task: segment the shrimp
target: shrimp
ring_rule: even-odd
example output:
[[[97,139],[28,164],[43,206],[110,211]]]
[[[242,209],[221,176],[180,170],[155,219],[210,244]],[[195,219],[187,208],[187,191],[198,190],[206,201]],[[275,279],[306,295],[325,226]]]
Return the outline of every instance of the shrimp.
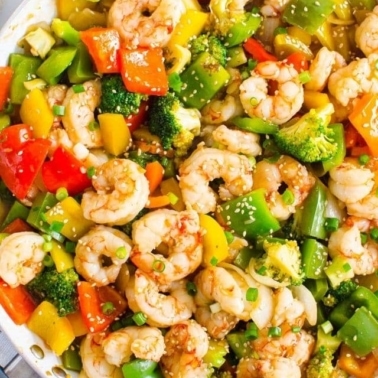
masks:
[[[81,275],[89,282],[96,284],[96,286],[105,286],[111,283],[114,283],[120,271],[122,264],[124,264],[128,258],[130,253],[132,242],[128,236],[119,230],[104,226],[99,225],[94,227],[86,234],[78,240],[75,252],[74,263],[76,271]],[[105,266],[102,261],[105,256],[111,260],[111,264]]]
[[[266,190],[267,203],[274,217],[280,220],[287,220],[291,214],[295,213],[296,207],[301,205],[307,196],[315,182],[315,178],[307,171],[306,167],[291,157],[283,155],[279,158],[277,162],[273,163],[263,160],[257,163],[253,176],[253,189],[257,189],[262,188]],[[284,202],[281,195],[278,191],[283,182],[293,195],[293,201],[290,205]]]
[[[51,129],[48,136],[48,139],[51,143],[49,150],[49,156],[52,156],[55,150],[60,146],[61,146],[70,151],[71,151],[74,145],[70,138],[69,137],[67,132],[65,129],[56,127],[56,128]]]
[[[196,270],[201,263],[203,249],[201,231],[198,214],[194,211],[190,210],[179,212],[168,209],[159,209],[149,213],[133,223],[132,237],[134,242],[134,247],[131,253],[131,261],[139,268],[150,275],[153,279],[161,284],[167,284],[185,277]],[[151,252],[163,242],[167,247],[167,257],[159,254]]]
[[[182,15],[186,9],[182,0],[115,0],[109,11],[108,18],[108,26],[115,28],[119,33],[123,42],[131,48],[139,47],[164,47],[168,42],[176,25],[177,25]]]
[[[55,85],[52,85],[47,87],[43,92],[50,108],[53,109],[54,105],[62,105],[68,89],[67,85],[59,84]],[[54,116],[53,125],[52,124],[53,128],[60,126],[61,116]]]
[[[130,326],[111,333],[104,339],[101,345],[106,359],[109,364],[120,366],[129,361],[133,355],[137,358],[159,362],[160,358],[164,354],[165,348],[164,338],[161,331],[157,327],[141,326]]]
[[[213,125],[219,125],[226,122],[232,118],[243,114],[243,108],[241,104],[239,99],[231,95],[226,95],[224,99],[214,99],[205,105],[201,110],[201,120],[202,124]]]
[[[148,201],[149,191],[149,186],[148,181],[144,174],[144,169],[132,160],[116,158],[108,161],[96,168],[96,172],[92,179],[93,190],[86,191],[83,195],[81,205],[83,212],[85,218],[93,221],[98,224],[121,225],[125,224],[133,219],[144,207]]]
[[[165,336],[166,352],[162,357],[160,363],[164,377],[169,378],[208,378],[210,371],[210,366],[203,362],[203,358],[209,349],[209,342],[207,334],[200,325],[193,320],[187,320],[174,325],[170,329]]]
[[[256,68],[252,72],[250,77],[243,81],[240,87],[240,99],[246,113],[251,117],[258,117],[275,123],[280,125],[291,119],[301,108],[304,101],[304,93],[303,86],[300,81],[298,72],[291,66],[281,62],[266,61],[257,64]],[[273,95],[269,95],[269,81],[273,81],[277,83],[277,89]]]
[[[186,287],[186,280],[173,281],[169,286],[161,287],[151,277],[139,269],[136,269],[134,276],[130,277],[125,291],[129,306],[134,312],[141,311],[147,316],[147,324],[158,327],[168,327],[190,318],[195,310],[194,298],[188,294]],[[163,290],[169,293],[166,295],[162,293]]]
[[[80,353],[82,361],[84,376],[100,378],[122,378],[123,376],[122,372],[120,368],[114,365],[108,363],[105,358],[105,354],[102,347],[102,344],[105,339],[106,335],[105,333],[88,333],[81,342],[80,347]]]
[[[262,149],[259,143],[260,137],[258,134],[250,132],[246,132],[239,130],[235,130],[231,129],[224,125],[220,125],[212,133],[214,141],[218,142],[226,146],[227,150],[235,153],[239,153],[244,154],[248,156],[256,156],[261,155]]]
[[[248,193],[252,187],[252,167],[251,163],[247,157],[233,152],[211,148],[205,148],[201,145],[192,153],[190,157],[183,162],[179,170],[179,183],[184,201],[187,207],[193,209],[199,213],[207,213],[215,210],[217,203],[217,195],[209,185],[212,180],[222,177],[225,183],[221,185],[219,194],[222,200],[225,200]]]
[[[101,147],[103,144],[100,129],[98,128],[91,128],[91,124],[94,120],[94,111],[100,105],[101,91],[101,85],[99,80],[93,80],[83,83],[84,91],[76,94],[73,88],[68,89],[66,96],[63,102],[63,106],[65,107],[65,113],[62,117],[62,123],[70,139],[74,143],[82,142],[87,148]]]
[[[367,14],[366,18],[357,26],[355,33],[355,40],[357,45],[366,56],[368,56],[373,53],[378,52],[378,6],[375,6],[372,12]]]
[[[362,245],[360,231],[357,225],[355,224],[350,226],[344,225],[330,235],[328,243],[329,254],[333,258],[339,255],[346,257],[352,269],[353,273],[357,275],[367,275],[375,272],[378,267],[378,249],[376,243],[372,242]]]
[[[346,65],[345,60],[342,55],[335,51],[329,51],[326,47],[322,47],[316,55],[309,68],[311,78],[309,82],[305,84],[305,89],[308,90],[317,91],[321,92],[326,86],[329,77],[332,72]]]
[[[247,357],[246,358],[242,358],[237,366],[236,377],[239,378],[280,378],[284,377],[297,378],[301,378],[301,371],[299,366],[292,360],[288,358],[282,357],[275,358],[271,359],[258,359]]]
[[[43,245],[45,242],[42,236],[37,233],[29,231],[25,231],[23,232],[13,233],[3,239],[0,245],[0,277],[12,288],[29,283],[36,275],[42,271],[43,267],[42,261],[47,253],[43,249]]]

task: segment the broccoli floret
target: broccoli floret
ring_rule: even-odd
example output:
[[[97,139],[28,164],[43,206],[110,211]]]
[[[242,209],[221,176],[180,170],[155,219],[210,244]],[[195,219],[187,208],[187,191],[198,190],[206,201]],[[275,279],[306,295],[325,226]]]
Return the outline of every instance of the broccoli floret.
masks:
[[[34,279],[27,284],[26,288],[37,302],[45,300],[50,302],[57,308],[59,316],[65,316],[76,311],[78,308],[78,303],[76,287],[79,277],[75,270],[72,268],[66,270],[59,273],[54,267],[49,269],[45,268],[41,273],[37,275]]]
[[[140,107],[142,101],[148,98],[146,95],[130,92],[126,89],[121,76],[117,74],[108,74],[102,76],[101,82],[102,94],[100,104],[98,109],[100,113],[115,113],[124,115],[126,117],[132,114],[136,114]]]
[[[340,285],[335,288],[330,288],[323,299],[323,303],[328,307],[332,307],[348,298],[358,287],[358,284],[354,281],[350,279],[349,280],[343,281],[340,284]]]
[[[210,53],[222,66],[225,66],[227,62],[227,50],[223,44],[223,42],[217,37],[213,35],[206,33],[192,39],[190,44],[191,60],[194,61],[197,59],[200,54],[206,51]]]
[[[163,148],[166,150],[174,148],[177,156],[181,156],[185,155],[190,147],[195,136],[199,135],[201,125],[200,120],[201,114],[197,109],[191,108],[184,108],[178,97],[172,92],[168,92],[166,96],[156,96],[151,98],[147,120],[148,127],[151,133],[158,136],[161,140]]]
[[[281,283],[287,283],[287,285],[301,285],[305,279],[302,267],[300,248],[295,240],[282,240],[282,242],[276,239],[271,241],[267,239],[263,243],[264,254],[260,257],[253,259],[254,270],[259,274],[269,277]]]
[[[318,350],[311,358],[306,369],[306,378],[330,378],[334,370],[333,362],[333,354],[328,349],[323,347]]]
[[[273,137],[279,149],[303,162],[309,163],[327,160],[333,157],[337,151],[337,145],[333,142],[334,131],[329,126],[330,118],[335,109],[331,103],[317,109],[312,109],[301,117],[298,121],[291,125],[282,127],[273,135]]]

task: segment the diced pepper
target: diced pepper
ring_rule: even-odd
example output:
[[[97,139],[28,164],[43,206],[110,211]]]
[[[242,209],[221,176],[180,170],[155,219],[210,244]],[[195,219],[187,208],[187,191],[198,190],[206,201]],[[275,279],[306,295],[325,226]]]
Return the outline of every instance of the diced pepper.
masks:
[[[286,28],[289,35],[298,39],[303,43],[308,46],[310,46],[312,39],[311,35],[305,31],[303,29],[296,26],[290,26]]]
[[[11,119],[9,115],[7,114],[0,114],[0,131],[6,127],[7,127],[11,125]]]
[[[333,25],[332,28],[332,34],[334,41],[335,47],[335,51],[342,55],[344,59],[348,62],[350,61],[352,56],[358,51],[357,47],[354,41],[350,39],[349,35],[351,32],[350,27],[342,25]],[[354,36],[354,29],[352,29],[353,34]],[[352,27],[354,28],[354,24]]]
[[[220,65],[218,61],[208,52],[204,52],[180,75],[183,83],[186,83],[185,87],[180,91],[179,96],[184,103],[188,106],[200,109],[210,100],[226,85],[230,78],[230,75],[226,69]]]
[[[298,51],[290,54],[286,57],[286,63],[294,67],[299,73],[305,71],[307,71],[309,67],[309,61],[306,55],[301,52],[302,51]]]
[[[248,59],[245,53],[243,48],[240,46],[236,46],[227,50],[227,67],[235,68],[244,64],[247,63]]]
[[[87,47],[96,67],[96,71],[99,73],[118,73],[121,71],[117,54],[120,47],[120,37],[118,31],[112,28],[106,28],[94,27],[80,32],[80,37],[82,41]]]
[[[75,29],[72,26],[68,21],[59,19],[60,18],[54,18],[51,23],[51,28],[52,30],[55,34],[56,35],[63,40],[69,45],[73,46],[77,46],[80,41],[80,33]]]
[[[354,273],[349,264],[348,259],[340,255],[338,255],[333,258],[332,262],[325,267],[324,271],[332,287],[334,288],[340,285],[341,282],[354,277]]]
[[[24,220],[20,218],[16,218],[18,219],[15,219],[2,229],[2,232],[10,234],[18,232],[31,231],[33,231],[33,228]]]
[[[233,264],[244,270],[249,266],[250,259],[253,257],[257,257],[255,251],[249,246],[240,249],[233,262]]]
[[[58,0],[56,1],[57,5],[58,16],[64,20],[67,20],[72,13],[81,11],[82,10],[86,8],[93,9],[96,7],[96,2],[95,2],[88,0]]]
[[[33,138],[32,130],[30,126],[24,124],[20,124],[7,127],[0,131],[0,175],[4,183],[15,196],[21,200],[26,197],[47,155],[51,143],[47,140],[39,138]]]
[[[365,9],[371,11],[373,10],[376,5],[376,4],[375,0],[348,0],[352,8],[359,9]]]
[[[62,357],[62,362],[65,369],[71,370],[80,372],[82,369],[82,362],[80,354],[80,350],[79,346],[74,343],[67,349],[67,350],[63,352]]]
[[[19,219],[26,220],[28,216],[30,209],[26,206],[20,202],[16,200],[12,204],[1,226],[1,229],[3,229],[12,222],[17,219]]]
[[[26,323],[34,311],[36,307],[36,305],[24,286],[19,286],[12,288],[7,284],[0,278],[0,304],[11,319],[12,319],[15,324],[20,325]]]
[[[257,189],[247,194],[225,202],[219,207],[217,216],[221,218],[221,224],[224,224],[241,236],[248,238],[256,238],[260,236],[268,235],[280,229],[280,225],[276,218],[274,218],[269,209],[265,197],[265,191],[262,189]]]
[[[225,362],[225,356],[228,352],[229,347],[227,342],[225,339],[221,340],[217,340],[210,338],[209,343],[209,347],[208,351],[204,357],[203,356],[203,361],[211,366],[216,368],[220,368]]]
[[[153,193],[158,187],[162,181],[163,180],[164,172],[164,168],[158,161],[154,161],[146,164],[145,171],[145,175],[149,183],[149,189],[150,193]]]
[[[326,93],[319,92],[305,89],[304,92],[304,105],[307,109],[308,110],[320,108],[320,107],[325,106],[330,103],[330,100],[328,94]]]
[[[42,177],[44,185],[49,192],[55,193],[58,189],[63,187],[66,188],[70,195],[76,195],[80,193],[85,189],[91,186],[91,180],[87,175],[85,166],[70,152],[63,147],[59,146],[54,152],[50,160],[45,162],[42,167]]]
[[[80,281],[77,286],[78,290],[79,300],[80,307],[84,322],[90,331],[91,332],[101,332],[108,328],[109,325],[125,311],[127,307],[127,303],[124,297],[117,292],[116,290],[109,286],[96,287],[85,281]],[[112,302],[114,306],[114,311],[110,314],[105,314],[102,310],[102,304],[106,302]]]
[[[4,67],[0,67],[0,82],[2,83],[0,89],[0,110],[1,112],[4,108],[10,95],[10,90],[11,82],[13,75],[14,72],[12,68],[8,66]]]
[[[150,49],[139,48],[131,50],[122,47],[119,51],[121,71],[122,78],[128,91],[150,95],[162,96],[166,94],[168,90],[168,78],[164,64],[163,50],[160,48],[148,48]]]
[[[126,119],[127,126],[128,126],[131,133],[132,133],[136,130],[142,125],[146,118],[147,117],[148,103],[147,101],[142,101],[138,111],[137,113],[129,115]]]
[[[47,138],[48,135],[53,123],[54,119],[54,115],[52,110],[48,103],[46,98],[42,91],[38,88],[34,88],[27,94],[22,102],[20,109],[20,116],[23,123],[30,125],[33,129],[33,134],[35,138]]]
[[[167,195],[157,195],[155,196],[149,196],[148,201],[148,202],[145,207],[149,209],[153,209],[158,208],[169,206],[171,204],[171,200],[169,196]]]
[[[150,360],[145,360],[137,358],[133,360],[122,365],[122,373],[124,378],[134,377],[153,378],[159,378],[163,376],[155,371],[158,367],[157,362]]]
[[[74,267],[74,261],[73,254],[67,252],[62,244],[54,240],[52,240],[52,248],[50,252],[50,254],[54,262],[55,267],[58,272],[63,272],[63,271]]]
[[[105,150],[110,154],[117,156],[122,153],[126,152],[131,145],[131,133],[124,116],[121,114],[107,113],[103,113],[98,115],[98,119],[100,127],[101,133],[102,138]]]
[[[237,358],[241,359],[241,358],[253,355],[253,350],[248,342],[247,338],[244,332],[239,331],[237,332],[233,332],[229,333],[226,335],[226,339],[231,349],[235,354]]]
[[[83,317],[80,311],[72,313],[71,313],[67,315],[67,318],[70,322],[74,332],[75,336],[75,337],[79,337],[85,335],[89,333],[89,330],[85,323],[83,319]]]
[[[304,284],[310,291],[314,297],[314,299],[318,302],[323,299],[325,295],[329,288],[327,279],[323,278],[319,278],[321,279],[306,279]]]
[[[225,235],[224,230],[216,220],[210,216],[205,214],[200,214],[199,217],[200,221],[200,225],[204,232],[202,239],[203,249],[203,253],[202,264],[207,267],[210,267],[219,263],[223,261],[229,257],[228,248],[228,244],[227,239]]]
[[[160,189],[162,193],[162,194],[167,195],[170,193],[174,194],[177,198],[177,202],[171,205],[172,208],[177,211],[181,211],[185,209],[185,205],[182,196],[181,190],[179,186],[178,181],[173,177],[171,177],[167,179],[162,181],[160,185]]]
[[[96,76],[94,72],[93,67],[92,61],[89,53],[85,45],[81,41],[76,45],[77,51],[72,63],[68,68],[67,72],[69,81],[74,84],[82,83],[88,80],[94,79]]]
[[[331,24],[327,21],[326,21],[316,30],[315,35],[316,37],[323,46],[328,48],[330,50],[335,50],[335,46],[334,37],[332,33],[332,28]]]
[[[91,28],[96,27],[100,27],[107,28],[107,12],[102,11],[97,11],[86,8],[84,9],[73,13],[69,16],[68,20],[75,29],[79,31],[85,31]]]
[[[61,224],[62,226],[59,232],[71,241],[76,241],[89,231],[89,230],[94,224],[93,222],[85,218],[84,217],[82,209],[79,203],[72,197],[68,197],[59,202],[45,213],[45,218],[47,222],[51,225],[56,224]]]
[[[166,54],[167,72],[168,75],[175,73],[181,73],[184,69],[191,59],[191,53],[189,49],[178,45],[173,45],[170,49]]]
[[[271,61],[276,61],[278,60],[276,56],[268,52],[262,44],[262,43],[257,40],[253,38],[249,38],[243,45],[243,48],[251,55],[253,59],[257,60],[258,62]]]
[[[261,134],[275,134],[278,130],[278,126],[270,121],[264,120],[259,117],[246,117],[238,116],[233,118],[232,118],[231,122],[238,128],[246,131]]]
[[[328,251],[327,247],[323,244],[314,239],[310,238],[306,238],[300,246],[302,258],[303,269],[306,277],[312,279],[316,279],[325,278],[324,268],[327,262],[328,256]]]
[[[346,155],[346,150],[344,130],[344,126],[340,123],[328,125],[333,129],[334,133],[333,138],[334,142],[337,146],[337,151],[333,158],[322,162],[322,165],[325,172],[327,172],[333,168],[339,166],[343,161]]]
[[[288,58],[292,54],[297,53],[301,53],[307,60],[311,60],[314,56],[310,48],[301,41],[295,37],[291,36],[288,34],[277,34],[274,38],[273,42],[275,54],[280,60]]]
[[[60,317],[56,308],[49,302],[43,301],[36,308],[27,322],[27,327],[41,338],[52,349],[54,353],[60,356],[71,344],[75,338],[72,327],[69,321],[66,317]]]

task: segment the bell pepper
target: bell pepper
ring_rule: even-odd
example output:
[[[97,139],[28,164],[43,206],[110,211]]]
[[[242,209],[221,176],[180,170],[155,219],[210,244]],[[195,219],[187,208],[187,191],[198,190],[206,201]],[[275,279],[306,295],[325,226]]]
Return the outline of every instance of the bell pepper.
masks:
[[[7,226],[13,221],[17,219],[19,219],[26,220],[28,216],[30,209],[26,206],[20,202],[16,200],[17,201],[14,201],[9,209],[7,214],[1,226],[1,229],[3,229]]]
[[[290,26],[286,28],[288,35],[289,35],[298,39],[303,43],[308,46],[310,46],[312,42],[312,38],[310,34],[305,31],[301,28],[296,26]]]
[[[343,25],[334,25],[331,27],[332,31],[332,35],[334,39],[335,51],[342,55],[344,59],[348,62],[350,61],[352,56],[359,51],[355,42],[351,40],[350,35],[355,33],[355,26],[354,21],[352,27]]]
[[[331,102],[329,97],[327,93],[324,93],[305,89],[304,92],[304,104],[305,108],[309,111],[309,110],[319,108],[325,106]]]
[[[93,9],[97,6],[96,2],[95,2],[88,0],[57,0],[56,2],[58,15],[61,19],[66,20],[70,17],[69,16],[75,12],[78,12],[86,8]]]
[[[94,62],[96,68],[96,72],[101,73],[118,73],[121,71],[117,54],[120,47],[120,37],[118,31],[112,28],[106,28],[94,27],[80,32],[81,41],[85,44]]]
[[[56,354],[60,356],[71,344],[75,338],[72,327],[69,321],[66,317],[60,317],[56,308],[50,302],[44,301],[39,304],[30,317],[27,322],[27,327],[41,338],[52,350]]]
[[[185,205],[182,196],[181,190],[179,186],[178,181],[173,177],[171,177],[167,179],[162,181],[160,185],[160,189],[162,193],[162,194],[167,195],[171,193],[177,197],[177,202],[171,205],[172,208],[177,211],[182,211],[185,209]]]
[[[318,241],[312,238],[307,238],[301,243],[300,248],[302,256],[302,260],[303,270],[305,274],[306,278],[315,279],[325,278],[324,268],[326,265],[328,257],[328,250],[326,246]]]
[[[47,140],[39,138],[33,138],[33,133],[30,126],[24,124],[20,124],[7,127],[0,131],[0,175],[4,183],[15,196],[22,201],[27,195],[29,190],[33,184],[46,157],[51,143]]]
[[[48,103],[46,98],[41,89],[37,88],[34,88],[27,94],[22,102],[20,109],[20,115],[22,122],[31,126],[33,130],[33,134],[35,138],[47,138],[48,135],[53,123],[54,119],[54,115],[52,110]]]
[[[264,120],[258,117],[246,117],[239,116],[232,118],[230,122],[238,128],[242,130],[254,133],[261,134],[275,134],[278,130],[278,126],[270,121]]]
[[[152,48],[146,49],[142,48],[132,49],[121,48],[119,52],[121,73],[126,89],[131,92],[141,93],[147,95],[164,96],[167,92],[169,87],[167,74],[165,69],[163,51],[161,48]]]
[[[45,186],[48,191],[54,193],[60,188],[66,188],[70,195],[76,195],[82,192],[87,188],[91,186],[91,181],[86,172],[86,167],[70,152],[60,145],[54,152],[50,160],[45,162],[42,167],[42,179]]]
[[[63,352],[62,357],[61,356],[62,360],[63,367],[69,370],[80,372],[82,369],[82,362],[80,354],[80,349],[78,345],[77,346],[75,342],[71,344],[71,345],[68,349]]]
[[[304,283],[305,286],[309,289],[313,296],[316,301],[318,302],[323,299],[325,295],[329,288],[327,279],[325,278],[309,279],[307,278]]]
[[[345,140],[344,125],[340,123],[335,123],[328,126],[333,129],[334,133],[333,139],[335,144],[337,145],[337,150],[335,155],[330,159],[322,162],[324,172],[327,172],[333,168],[339,166],[343,161],[346,155],[346,147]]]
[[[268,52],[265,48],[263,44],[256,39],[252,38],[248,38],[243,44],[243,48],[250,54],[252,58],[259,62],[270,61],[277,61],[278,59],[276,56]]]
[[[21,104],[24,98],[29,91],[29,90],[24,87],[24,82],[31,80],[37,76],[36,72],[42,61],[39,57],[35,57],[27,55],[16,53],[12,53],[9,58],[9,63],[14,72],[10,88],[10,99],[12,104]]]
[[[227,341],[225,339],[221,340],[217,340],[210,338],[209,341],[209,346],[208,351],[204,357],[203,358],[203,362],[208,364],[212,367],[219,368],[226,362],[225,357],[228,353],[228,351],[229,347]]]
[[[85,281],[79,282],[77,287],[78,291],[80,308],[84,322],[90,331],[91,332],[100,332],[106,330],[112,322],[122,314],[124,313],[127,307],[127,303],[126,299],[110,286],[96,287]],[[110,314],[105,314],[102,310],[102,304],[107,302],[112,302],[115,310]]]
[[[75,336],[75,337],[79,337],[85,335],[89,333],[89,329],[88,328],[84,322],[82,315],[80,311],[78,311],[73,313],[67,314],[67,318],[70,322],[74,332]]]
[[[107,13],[102,10],[99,11],[86,8],[84,9],[73,13],[69,16],[68,20],[75,29],[79,31],[85,31],[91,28],[97,27],[101,27],[106,28],[107,26]],[[106,6],[103,1],[102,3],[105,8]]]
[[[315,31],[315,36],[321,44],[322,46],[326,47],[330,50],[335,50],[335,43],[332,28],[332,24],[327,21],[326,21]]]
[[[247,194],[228,201],[220,205],[217,211],[217,219],[220,219],[220,223],[225,225],[238,234],[246,238],[256,238],[259,236],[266,236],[280,229],[280,224],[276,218],[274,218],[269,209],[265,197],[265,191],[262,189],[257,189]]]
[[[163,378],[162,374],[158,371],[158,363],[154,361],[150,360],[145,360],[137,358],[133,360],[122,365],[122,373],[124,378],[134,377],[149,378]]]
[[[31,226],[26,223],[26,221],[20,218],[16,218],[5,227],[2,230],[3,233],[7,233],[9,234],[19,232],[30,231],[34,231],[34,230]]]
[[[173,73],[181,73],[190,61],[191,59],[191,53],[189,49],[176,44],[171,47],[166,53],[165,59],[167,66],[167,74],[169,75]]]
[[[331,263],[324,267],[324,272],[327,277],[330,284],[333,289],[340,285],[341,282],[354,277],[354,273],[351,267],[347,258],[341,255],[336,255],[333,259]]]
[[[208,52],[204,52],[199,55],[197,59],[189,65],[180,76],[182,82],[187,84],[181,90],[179,94],[180,99],[189,107],[200,109],[220,91],[228,82],[230,78],[230,75],[226,69]]]
[[[2,113],[4,114],[0,114],[0,131],[6,127],[7,127],[11,125],[11,120],[10,115]]]
[[[8,315],[13,321],[15,324],[20,325],[26,323],[34,311],[36,307],[36,305],[32,298],[24,286],[21,285],[14,288],[12,288],[7,284],[0,278],[0,304]]]
[[[69,82],[75,84],[84,82],[88,80],[94,79],[96,76],[94,72],[91,58],[86,46],[80,40],[76,46],[77,50],[76,54],[71,64],[68,68],[67,71]]]
[[[49,252],[54,262],[55,267],[56,269],[59,273],[63,271],[74,267],[74,261],[73,254],[70,253],[66,251],[62,243],[60,243],[54,240],[51,241],[52,244],[52,248],[50,252]]]
[[[312,60],[314,56],[310,48],[297,38],[289,35],[290,34],[277,34],[274,38],[273,43],[275,54],[280,60],[288,58],[292,54],[297,53],[301,53],[305,57],[307,61]]]
[[[305,71],[307,71],[309,67],[309,61],[306,55],[300,51],[296,51],[287,55],[285,62],[289,65],[293,66],[299,73]]]
[[[13,75],[14,72],[12,68],[8,66],[4,67],[0,67],[0,81],[2,84],[0,88],[0,110],[1,112],[4,108],[8,100],[10,94],[10,90],[11,82]]]
[[[45,214],[45,218],[51,228],[54,224],[61,225],[59,232],[71,241],[76,241],[82,237],[94,224],[93,222],[85,218],[84,217],[82,209],[79,203],[72,197],[67,197],[48,210]]]
[[[136,114],[131,114],[127,117],[126,118],[126,123],[129,128],[130,132],[131,133],[132,133],[140,127],[146,119],[147,115],[148,106],[148,102],[146,101],[142,101],[140,105],[139,109]]]
[[[238,67],[242,65],[247,63],[248,59],[243,48],[240,46],[237,46],[227,49],[227,67],[233,68]]]
[[[236,357],[240,359],[244,357],[250,357],[254,354],[253,350],[248,341],[248,339],[245,333],[246,332],[238,331],[236,332],[231,332],[226,335],[226,339],[229,345],[229,346],[236,356]]]
[[[57,18],[54,18],[51,23],[51,28],[55,35],[60,38],[68,44],[68,45],[75,46],[80,42],[80,35],[78,31],[72,27],[72,26],[68,21]]]
[[[376,5],[376,1],[374,0],[348,0],[352,8],[357,9],[362,9],[372,11]]]

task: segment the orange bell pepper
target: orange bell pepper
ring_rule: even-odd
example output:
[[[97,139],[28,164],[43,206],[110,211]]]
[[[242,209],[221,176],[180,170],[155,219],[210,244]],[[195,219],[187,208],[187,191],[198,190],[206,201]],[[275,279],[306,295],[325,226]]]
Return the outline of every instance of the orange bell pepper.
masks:
[[[0,84],[1,82],[0,91],[0,110],[1,112],[4,108],[6,104],[7,100],[9,96],[9,93],[11,81],[13,74],[13,70],[11,67],[7,66],[5,67],[0,67]]]
[[[2,230],[2,233],[6,233],[10,234],[18,232],[29,231],[33,231],[33,228],[21,218],[16,218],[10,223]]]
[[[149,183],[149,187],[150,193],[153,193],[158,187],[162,181],[163,180],[164,172],[164,167],[157,161],[152,161],[154,162],[147,163],[145,169],[145,175]]]
[[[146,208],[151,209],[163,207],[170,205],[171,203],[170,197],[167,195],[160,195],[156,196],[150,196],[148,199],[148,203],[146,206]]]
[[[307,71],[309,67],[309,64],[308,59],[304,53],[300,52],[295,52],[291,54],[285,59],[285,60],[287,64],[292,65],[297,71],[298,72]]]

